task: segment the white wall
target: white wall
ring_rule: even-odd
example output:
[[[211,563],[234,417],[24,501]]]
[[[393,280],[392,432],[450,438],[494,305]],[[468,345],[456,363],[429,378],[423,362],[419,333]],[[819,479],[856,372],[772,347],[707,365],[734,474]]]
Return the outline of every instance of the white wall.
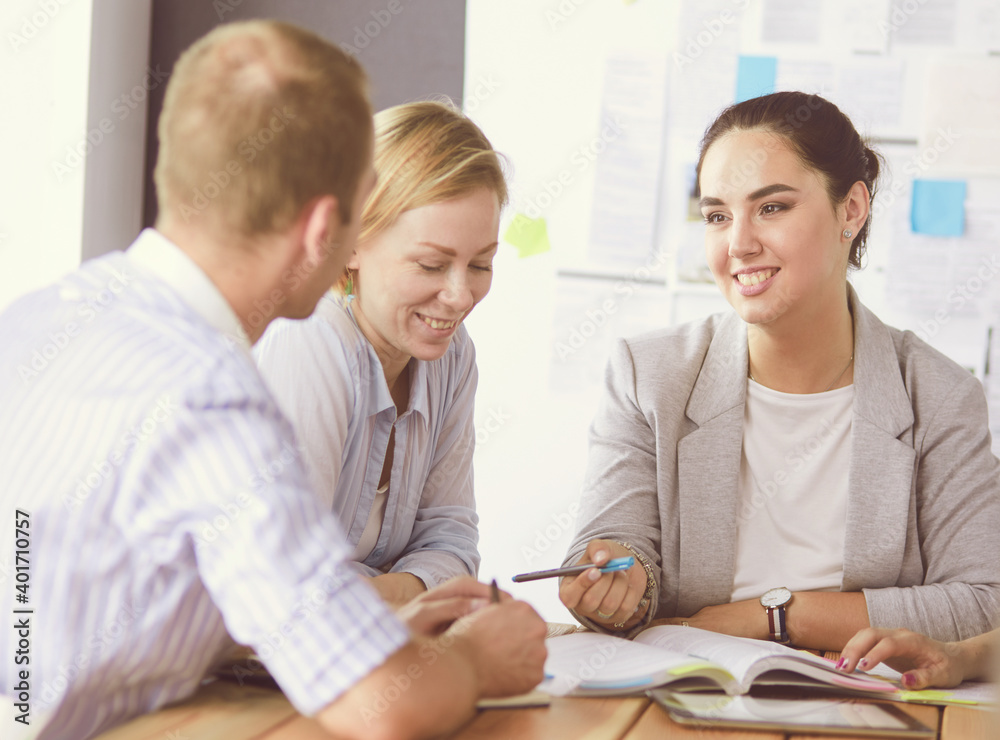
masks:
[[[0,308],[24,292],[47,283],[79,264],[83,214],[84,169],[78,166],[60,178],[53,170],[53,164],[65,160],[67,147],[80,143],[86,133],[91,20],[93,0],[40,1],[15,0],[4,3],[0,15],[0,88],[5,96],[5,114],[0,117],[0,160],[4,174],[0,181]]]
[[[574,507],[580,492],[586,458],[586,431],[596,406],[597,394],[551,388],[550,362],[553,352],[557,268],[571,264],[586,251],[594,169],[581,171],[570,163],[574,152],[598,136],[604,60],[609,52],[626,48],[664,53],[667,41],[676,35],[668,3],[583,0],[469,0],[467,22],[466,111],[479,123],[496,148],[508,156],[513,166],[513,198],[500,233],[512,215],[540,193],[563,169],[573,170],[574,180],[545,212],[553,251],[519,260],[513,247],[503,244],[495,261],[492,291],[467,320],[479,357],[480,381],[477,404],[476,492],[481,524],[482,579],[496,577],[503,587],[532,602],[549,621],[574,621],[558,601],[555,580],[513,585],[509,577],[518,572],[559,566],[575,530]]]
[[[51,282],[80,263],[85,239],[85,184],[89,186],[86,224],[87,240],[97,242],[131,239],[138,229],[145,125],[144,107],[139,107],[123,120],[112,106],[117,98],[142,83],[148,51],[150,0],[12,0],[4,3],[0,15],[0,87],[7,102],[0,124],[0,160],[4,174],[0,181],[0,310],[21,294]]]

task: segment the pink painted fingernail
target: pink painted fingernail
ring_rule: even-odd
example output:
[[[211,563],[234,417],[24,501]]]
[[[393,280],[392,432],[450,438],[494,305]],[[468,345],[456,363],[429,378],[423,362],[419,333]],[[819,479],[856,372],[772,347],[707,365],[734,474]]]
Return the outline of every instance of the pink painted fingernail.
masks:
[[[867,668],[869,663],[867,659],[863,657],[858,663],[858,667],[862,669],[866,669]]]
[[[609,554],[605,551],[601,550],[595,553],[594,558],[595,562],[599,564],[606,560]]]
[[[905,687],[911,688],[915,685],[916,681],[915,677],[912,674],[906,673],[902,675],[902,682]]]
[[[841,657],[839,661],[837,663],[835,667],[838,670],[843,670],[847,663],[847,659],[843,657]]]
[[[588,570],[588,573],[590,580],[595,581],[600,580],[601,574],[599,570],[595,568]]]

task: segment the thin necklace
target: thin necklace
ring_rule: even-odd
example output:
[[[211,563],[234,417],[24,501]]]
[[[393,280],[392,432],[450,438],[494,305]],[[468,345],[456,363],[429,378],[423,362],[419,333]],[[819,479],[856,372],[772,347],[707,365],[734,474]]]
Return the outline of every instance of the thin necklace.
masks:
[[[829,386],[823,391],[824,393],[830,391],[836,383],[840,381],[840,380],[849,368],[854,360],[853,351],[848,362],[843,369]],[[749,379],[755,382],[758,382],[753,376],[749,366],[749,356],[748,358],[748,375]]]

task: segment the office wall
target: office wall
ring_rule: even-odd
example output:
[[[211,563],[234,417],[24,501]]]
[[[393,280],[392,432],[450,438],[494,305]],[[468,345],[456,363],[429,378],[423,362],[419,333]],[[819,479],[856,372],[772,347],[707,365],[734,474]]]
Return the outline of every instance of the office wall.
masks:
[[[1000,61],[1000,8],[982,0],[929,0],[906,4],[882,0],[637,0],[633,2],[593,2],[586,0],[469,0],[465,97],[473,115],[513,164],[512,201],[500,230],[507,238],[496,261],[493,291],[467,321],[480,359],[480,390],[477,400],[477,496],[482,522],[483,575],[507,581],[512,573],[558,565],[571,539],[586,458],[586,431],[600,395],[602,370],[615,338],[729,309],[713,284],[706,281],[701,220],[688,218],[688,199],[700,135],[718,111],[735,100],[739,88],[802,89],[829,97],[842,106],[887,159],[866,268],[851,277],[863,300],[894,326],[913,330],[982,378],[990,390],[995,440],[1000,436],[1000,393],[986,371],[988,355],[1000,358],[988,329],[1000,321],[1000,281],[993,280],[1000,255]],[[549,620],[569,619],[550,582],[512,586],[514,593],[530,599]],[[911,208],[915,180],[962,184],[964,198]],[[921,234],[923,217],[961,214],[961,233]]]
[[[218,24],[257,18],[273,18],[301,25],[340,45],[359,59],[370,76],[373,105],[376,111],[402,102],[444,95],[461,104],[465,43],[465,0],[427,0],[417,3],[406,0],[365,0],[361,2],[331,2],[311,0],[222,0],[213,3],[202,0],[154,0],[150,65],[169,70],[183,49]],[[155,126],[162,103],[164,90],[161,86],[150,94],[143,223],[150,226],[155,219],[156,209],[152,172],[157,150]]]
[[[0,308],[25,291],[44,285],[79,263],[82,239],[84,171],[74,150],[86,147],[93,0],[83,0],[42,9],[38,1],[14,0],[4,3],[0,13],[0,84],[5,100],[4,115],[0,116],[0,243]]]

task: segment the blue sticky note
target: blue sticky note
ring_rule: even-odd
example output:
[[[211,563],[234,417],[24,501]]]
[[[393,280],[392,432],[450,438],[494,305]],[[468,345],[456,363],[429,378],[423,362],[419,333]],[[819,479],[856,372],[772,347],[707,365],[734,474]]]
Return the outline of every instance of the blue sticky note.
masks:
[[[954,180],[927,180],[917,179],[913,182],[911,210],[911,229],[915,233],[937,236],[961,236],[964,231],[964,215],[966,192],[966,182]]]
[[[738,61],[737,84],[735,102],[740,102],[774,92],[777,68],[777,57],[769,56],[741,56]]]

